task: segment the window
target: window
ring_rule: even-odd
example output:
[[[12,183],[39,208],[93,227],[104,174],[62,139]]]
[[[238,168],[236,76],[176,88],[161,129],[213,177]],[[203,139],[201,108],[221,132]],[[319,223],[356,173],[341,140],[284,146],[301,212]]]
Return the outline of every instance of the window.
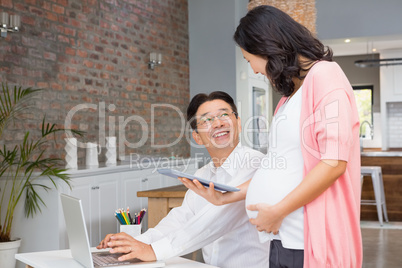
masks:
[[[373,127],[373,85],[369,86],[353,86],[355,98],[356,98],[357,106],[358,111],[360,120],[360,137],[368,139],[372,139]]]

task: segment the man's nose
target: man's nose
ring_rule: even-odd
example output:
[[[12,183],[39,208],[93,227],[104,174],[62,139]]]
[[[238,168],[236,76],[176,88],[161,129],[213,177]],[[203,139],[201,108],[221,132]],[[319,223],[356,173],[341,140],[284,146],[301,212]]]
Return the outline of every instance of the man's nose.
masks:
[[[215,128],[223,126],[224,122],[224,120],[222,120],[216,116],[215,118],[214,116],[214,119],[212,123],[212,126]]]

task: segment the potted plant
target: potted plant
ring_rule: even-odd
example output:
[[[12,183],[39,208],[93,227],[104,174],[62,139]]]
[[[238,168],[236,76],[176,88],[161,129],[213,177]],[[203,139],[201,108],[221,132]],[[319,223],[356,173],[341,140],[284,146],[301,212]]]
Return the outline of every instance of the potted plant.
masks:
[[[44,115],[41,127],[41,134],[37,137],[30,134],[29,130],[25,130],[23,140],[18,144],[11,147],[4,142],[3,134],[14,120],[23,120],[32,107],[30,102],[34,96],[38,94],[42,89],[23,88],[15,86],[13,90],[10,90],[7,84],[2,83],[2,94],[0,93],[0,185],[0,248],[4,248],[7,242],[12,247],[17,247],[11,255],[12,262],[10,267],[15,267],[15,262],[14,255],[18,250],[20,239],[14,239],[10,236],[13,222],[14,211],[22,196],[25,195],[25,201],[24,208],[26,217],[34,216],[36,213],[41,211],[41,207],[46,205],[43,201],[37,190],[40,189],[50,190],[48,186],[35,182],[40,177],[44,177],[49,179],[57,189],[57,185],[54,179],[60,179],[70,186],[69,181],[69,176],[64,168],[61,168],[63,161],[59,158],[49,158],[44,156],[48,149],[47,145],[55,140],[49,139],[49,137],[66,130],[62,128],[58,128],[55,124],[46,123]],[[5,260],[1,260],[1,256],[6,254],[0,253],[0,259],[1,267],[6,267]],[[80,131],[71,130],[74,134],[83,135]]]

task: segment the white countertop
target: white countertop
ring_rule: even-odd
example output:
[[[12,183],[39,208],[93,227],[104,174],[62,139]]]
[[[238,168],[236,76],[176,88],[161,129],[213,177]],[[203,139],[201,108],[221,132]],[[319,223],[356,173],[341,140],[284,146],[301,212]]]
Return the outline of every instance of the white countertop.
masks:
[[[177,158],[173,159],[169,157],[161,157],[139,156],[137,155],[133,157],[127,157],[127,159],[123,161],[118,161],[116,165],[107,166],[103,163],[100,164],[99,167],[93,167],[79,166],[78,169],[68,169],[67,172],[70,176],[70,178],[82,177],[89,176],[122,172],[133,170],[139,170],[153,168],[172,168],[180,166],[191,165],[197,165],[197,162],[195,158]]]
[[[16,254],[15,257],[18,260],[26,264],[36,268],[82,268],[82,266],[72,258],[70,250],[56,250],[54,251],[35,252],[29,253],[24,253]],[[217,267],[194,261],[179,257],[175,257],[165,261],[166,265],[165,268],[209,268]]]
[[[402,157],[402,151],[372,151],[368,152],[361,152],[361,156],[370,157]]]

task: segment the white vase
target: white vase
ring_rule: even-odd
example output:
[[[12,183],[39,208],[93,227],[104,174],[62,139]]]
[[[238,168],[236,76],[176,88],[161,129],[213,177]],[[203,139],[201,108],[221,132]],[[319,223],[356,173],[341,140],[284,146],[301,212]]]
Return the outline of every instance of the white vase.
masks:
[[[106,165],[108,166],[112,166],[117,164],[116,145],[116,137],[106,137],[106,154],[105,152],[106,160]]]
[[[17,238],[16,240],[8,242],[0,242],[0,266],[3,268],[15,268],[16,263],[15,254],[17,253],[21,243],[21,239]]]
[[[98,156],[101,152],[101,148],[100,144],[93,143],[91,142],[87,142],[86,145],[86,167],[89,168],[95,168],[99,166]]]
[[[78,168],[77,153],[77,139],[75,138],[65,138],[66,144],[65,148],[66,154],[65,158],[66,162],[66,168],[71,169],[76,169]]]

